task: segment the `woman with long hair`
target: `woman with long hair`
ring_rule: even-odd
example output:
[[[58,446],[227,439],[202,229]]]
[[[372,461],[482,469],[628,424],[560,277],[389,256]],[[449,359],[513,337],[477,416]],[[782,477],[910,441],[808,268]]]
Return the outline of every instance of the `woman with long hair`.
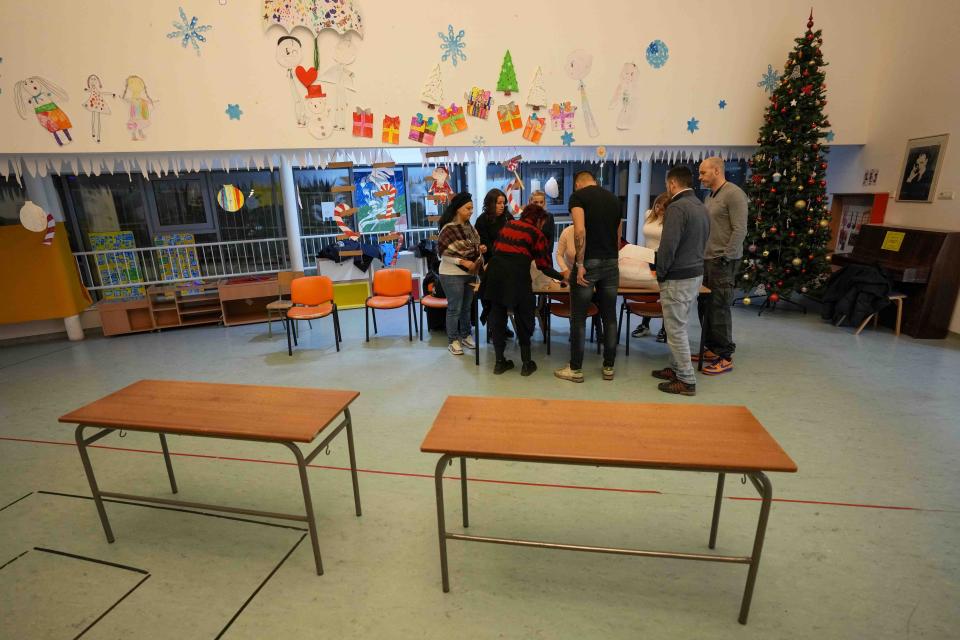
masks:
[[[463,347],[477,348],[471,336],[471,311],[474,292],[473,285],[476,280],[476,274],[483,263],[483,253],[486,248],[482,244],[479,236],[470,222],[474,207],[471,194],[462,191],[453,197],[439,221],[438,252],[441,258],[439,273],[441,284],[447,299],[446,328],[448,339],[448,349],[452,355],[463,355]]]
[[[665,211],[670,199],[668,194],[664,192],[657,196],[651,208],[646,212],[642,229],[644,240],[644,246],[654,251],[658,250],[662,234]],[[650,334],[650,317],[644,316],[639,326],[631,333],[631,337],[642,337]],[[667,337],[662,326],[657,336],[657,342],[665,342]]]

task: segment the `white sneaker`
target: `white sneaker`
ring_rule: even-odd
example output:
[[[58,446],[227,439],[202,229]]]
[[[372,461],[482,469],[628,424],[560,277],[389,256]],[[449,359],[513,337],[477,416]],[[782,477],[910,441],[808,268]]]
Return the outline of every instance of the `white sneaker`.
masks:
[[[459,356],[459,355],[463,355],[463,351],[461,346],[461,342],[459,340],[455,340],[449,344],[448,349],[451,354]]]
[[[631,334],[631,336],[637,338],[646,336],[651,334],[650,328],[646,326],[641,325],[635,329]]]
[[[461,339],[461,346],[470,349],[476,349],[476,344],[471,336],[469,335]]]
[[[582,370],[574,370],[568,365],[563,368],[555,370],[554,373],[555,377],[577,383],[582,383],[584,380]]]

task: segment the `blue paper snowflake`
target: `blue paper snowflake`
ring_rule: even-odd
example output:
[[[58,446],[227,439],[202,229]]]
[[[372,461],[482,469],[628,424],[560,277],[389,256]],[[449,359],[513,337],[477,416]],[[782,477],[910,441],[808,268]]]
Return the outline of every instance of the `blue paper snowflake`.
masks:
[[[692,134],[699,129],[699,121],[695,117],[691,117],[687,122],[687,130]]]
[[[571,146],[575,139],[571,131],[566,131],[561,135],[562,142],[564,146]]]
[[[473,145],[476,146],[484,146],[486,145],[486,141],[484,137],[485,136],[478,136],[480,135],[473,137]]]
[[[718,104],[718,108],[722,110],[726,108],[727,104],[726,100],[722,99],[721,99]]]
[[[457,67],[458,59],[464,61],[468,58],[464,52],[466,44],[463,40],[465,36],[465,31],[461,30],[455,35],[453,26],[448,24],[448,33],[438,32],[438,35],[442,41],[441,46],[441,50],[445,52],[440,60],[445,61],[449,58],[453,65]]]
[[[824,136],[827,142],[833,142],[835,135],[833,131],[828,131]]]
[[[228,103],[228,106],[225,112],[229,117],[230,120],[239,120],[243,112],[238,104],[232,104]]]
[[[757,83],[757,87],[761,87],[768,93],[772,93],[777,87],[779,83],[779,76],[769,63],[766,73],[762,77],[761,81]]]
[[[171,39],[181,39],[181,44],[184,49],[191,44],[199,57],[201,51],[199,43],[206,42],[206,38],[201,34],[213,28],[212,25],[198,25],[199,19],[195,16],[188,20],[183,8],[180,6],[179,11],[181,21],[171,23],[177,30],[166,35]]]
[[[654,68],[662,68],[669,58],[669,50],[666,44],[662,41],[658,39],[650,42],[646,50],[646,61]]]

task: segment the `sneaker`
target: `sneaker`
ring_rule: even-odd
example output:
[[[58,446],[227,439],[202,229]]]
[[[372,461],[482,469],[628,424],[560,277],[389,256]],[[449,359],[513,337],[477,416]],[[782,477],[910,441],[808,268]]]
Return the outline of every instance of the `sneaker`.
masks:
[[[719,375],[730,371],[733,369],[733,365],[732,361],[724,358],[722,358],[704,367],[702,371],[705,375]]]
[[[521,376],[525,376],[524,377],[532,375],[537,369],[537,365],[534,361],[530,360],[530,361],[523,362],[521,370]]]
[[[515,337],[515,335],[513,331],[508,327],[507,327],[504,334],[507,339],[511,339]]]
[[[647,336],[651,334],[650,330],[648,326],[640,325],[631,333],[631,337],[637,338]]]
[[[568,365],[563,368],[555,370],[554,375],[558,378],[578,383],[582,383],[584,380],[582,370],[574,370]]]
[[[474,341],[472,336],[469,335],[461,339],[461,346],[470,349],[476,349],[476,344]]]
[[[712,362],[716,361],[720,359],[720,357],[709,349],[704,349],[703,356],[704,362]],[[699,353],[693,353],[691,356],[691,362],[699,362],[700,358]]]
[[[602,376],[603,380],[609,381],[614,379],[614,366],[604,366],[602,369]]]
[[[509,370],[514,368],[514,363],[508,359],[496,361],[493,371],[494,375],[499,375]]]
[[[651,375],[656,378],[668,381],[672,381],[677,379],[675,371],[672,368],[668,367],[667,368],[652,371]]]
[[[462,349],[461,344],[459,340],[454,340],[449,344],[448,349],[451,354],[459,356],[464,354]]]
[[[687,396],[696,396],[696,384],[688,384],[678,379],[670,381],[661,383],[658,385],[658,389],[662,392]]]
[[[667,337],[664,329],[662,328],[661,328],[656,337],[656,342],[661,343],[666,343]]]

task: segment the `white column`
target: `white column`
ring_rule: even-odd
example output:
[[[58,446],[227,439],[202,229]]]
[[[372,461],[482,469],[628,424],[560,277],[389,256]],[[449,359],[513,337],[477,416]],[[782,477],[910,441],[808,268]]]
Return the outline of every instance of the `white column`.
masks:
[[[298,214],[298,205],[296,185],[291,164],[285,156],[281,156],[280,175],[285,223],[287,235],[288,248],[291,264],[291,269],[295,271],[304,271],[304,263],[301,243],[300,224]]]
[[[626,238],[627,242],[634,243],[637,237],[638,215],[638,209],[636,193],[639,187],[638,183],[639,163],[636,159],[631,159],[629,163],[628,173],[627,196],[627,221]]]
[[[635,186],[636,192],[634,200],[637,206],[637,216],[635,232],[635,240],[636,244],[643,244],[644,240],[642,233],[643,222],[642,218],[648,208],[648,204],[650,200],[651,188],[652,166],[653,163],[652,158],[641,162],[639,169],[639,181]]]
[[[473,196],[474,208],[474,216],[473,221],[482,211],[483,199],[487,191],[486,174],[487,161],[482,150],[476,151],[476,161],[470,164],[468,170],[468,183],[470,191]]]

